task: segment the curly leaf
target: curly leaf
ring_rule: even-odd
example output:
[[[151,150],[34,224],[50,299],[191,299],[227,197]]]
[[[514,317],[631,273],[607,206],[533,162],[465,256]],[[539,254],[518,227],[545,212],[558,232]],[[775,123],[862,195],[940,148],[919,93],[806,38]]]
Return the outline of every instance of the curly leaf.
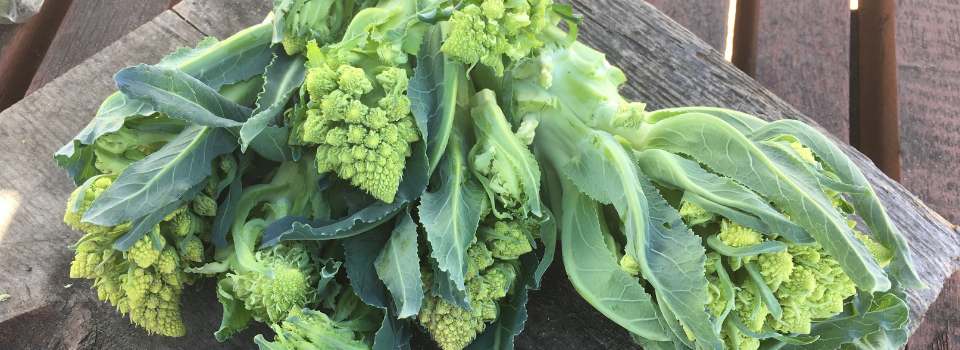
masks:
[[[393,296],[393,300],[397,310],[397,318],[406,318],[418,314],[424,295],[420,273],[420,262],[418,254],[417,231],[417,223],[413,221],[408,211],[398,218],[399,222],[386,245],[379,255],[375,262],[377,273]]]
[[[248,145],[268,126],[277,125],[278,117],[283,113],[283,108],[302,84],[306,73],[305,63],[307,58],[302,55],[287,56],[282,49],[277,48],[274,59],[263,74],[264,85],[257,99],[257,108],[252,112],[252,116],[245,122],[240,131],[241,148],[244,152]]]
[[[864,221],[878,243],[894,252],[894,257],[890,265],[890,269],[894,277],[906,286],[912,288],[924,288],[924,284],[919,278],[913,268],[907,241],[891,221],[870,184],[854,163],[832,142],[816,130],[801,122],[789,120],[781,120],[769,124],[748,135],[753,140],[766,140],[785,135],[792,136],[805,146],[811,149],[816,156],[839,178],[840,182],[869,189],[866,194],[851,193],[850,197],[852,205],[857,213]]]
[[[788,246],[784,243],[779,241],[769,241],[754,245],[745,247],[731,247],[724,243],[716,235],[712,235],[707,238],[707,244],[721,255],[733,257],[746,257],[766,253],[781,252],[786,250]]]
[[[195,124],[189,124],[183,132],[158,151],[133,164],[123,171],[116,181],[97,198],[83,216],[84,222],[107,226],[113,226],[125,221],[131,221],[153,212],[180,199],[186,191],[205,180],[211,173],[210,163],[215,157],[233,151],[236,147],[235,139],[224,129],[203,127]]]
[[[701,244],[701,239],[686,227],[677,211],[670,206],[638,168],[636,158],[613,136],[604,132],[594,131],[579,144],[581,154],[563,168],[564,173],[582,190],[592,197],[613,204],[623,221],[627,239],[626,252],[639,263],[643,277],[654,286],[667,305],[698,341],[710,346],[719,347],[722,342],[713,331],[713,325],[705,309],[708,282],[704,276],[705,251]]]
[[[824,321],[812,324],[810,336],[819,336],[819,339],[808,345],[799,345],[787,344],[782,349],[790,350],[797,349],[831,350],[839,348],[843,344],[850,343],[857,339],[868,337],[865,341],[858,342],[862,345],[871,344],[882,339],[877,336],[869,337],[869,335],[879,332],[886,332],[904,329],[909,319],[909,310],[907,304],[895,295],[888,292],[876,297],[873,305],[867,313],[861,316],[846,312]],[[888,339],[898,341],[907,339],[892,334]],[[886,349],[898,348],[901,344],[892,343],[890,347],[880,347]]]

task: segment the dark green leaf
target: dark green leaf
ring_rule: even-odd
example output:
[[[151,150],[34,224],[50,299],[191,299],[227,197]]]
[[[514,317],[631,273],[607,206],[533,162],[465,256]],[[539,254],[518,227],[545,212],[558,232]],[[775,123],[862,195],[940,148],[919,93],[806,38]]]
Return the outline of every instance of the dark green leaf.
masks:
[[[158,151],[125,169],[115,182],[98,197],[84,214],[83,221],[106,226],[113,226],[125,221],[131,221],[153,212],[180,199],[187,191],[203,181],[211,173],[210,162],[218,156],[233,151],[236,147],[235,139],[225,130],[189,124],[182,133]]]
[[[418,254],[417,230],[418,226],[411,217],[408,209],[405,213],[400,214],[396,228],[384,248],[379,254],[375,262],[377,274],[391,292],[397,313],[397,318],[406,318],[418,314],[424,297],[423,284],[420,274],[420,260]]]
[[[282,49],[278,47],[273,61],[267,68],[263,76],[264,84],[257,101],[257,108],[253,111],[252,116],[242,127],[240,131],[241,145],[243,151],[265,128],[278,124],[278,116],[282,116],[283,108],[302,84],[304,80],[306,69],[304,65],[306,57],[302,55],[287,56]]]
[[[429,174],[435,169],[445,149],[453,122],[457,101],[456,97],[463,69],[461,64],[449,59],[440,50],[443,34],[440,26],[433,26],[424,34],[425,45],[421,45],[420,50],[417,55],[417,66],[414,70],[414,77],[409,80],[407,94],[411,102],[411,111],[414,115],[422,132],[423,138],[427,140],[427,155],[429,162]]]
[[[238,204],[242,190],[241,178],[237,175],[230,184],[227,196],[224,202],[219,205],[214,220],[212,228],[212,242],[219,248],[227,248],[226,236],[234,219],[235,213],[235,209]]]
[[[345,256],[344,265],[351,284],[359,297],[369,305],[385,309],[390,305],[391,298],[387,287],[377,274],[375,263],[378,256],[390,238],[393,229],[396,225],[389,222],[372,229],[362,235],[357,235],[343,239],[342,243],[345,250]]]
[[[181,119],[204,126],[219,127],[229,127],[242,125],[250,116],[251,110],[236,103],[224,97],[198,80],[178,70],[146,65],[124,68],[115,77],[118,89],[130,98],[150,104],[156,110],[162,112],[173,118]]]

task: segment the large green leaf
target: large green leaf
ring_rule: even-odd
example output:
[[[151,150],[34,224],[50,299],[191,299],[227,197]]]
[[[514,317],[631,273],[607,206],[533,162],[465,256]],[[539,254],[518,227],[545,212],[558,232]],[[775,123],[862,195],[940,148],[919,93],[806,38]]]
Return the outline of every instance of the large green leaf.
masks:
[[[614,205],[623,222],[627,239],[626,252],[640,264],[642,276],[657,290],[657,294],[702,346],[720,348],[721,342],[713,330],[709,315],[705,310],[707,299],[707,283],[704,266],[705,250],[701,244],[701,239],[686,227],[677,211],[662,198],[658,190],[640,173],[636,157],[609,133],[597,131],[588,134],[579,146],[581,153],[563,168],[564,173],[582,190],[592,197]]]
[[[182,133],[158,151],[125,169],[113,184],[98,197],[84,214],[83,221],[99,225],[112,226],[144,216],[180,199],[186,191],[198,184],[211,174],[211,161],[217,156],[231,152],[236,148],[235,138],[223,129],[204,127],[194,124],[189,124]]]
[[[409,210],[398,217],[398,223],[387,243],[376,259],[375,264],[378,275],[392,294],[395,307],[397,311],[397,318],[406,318],[418,314],[424,295],[420,271],[420,262],[418,254],[418,224],[411,218]]]
[[[464,76],[464,71],[462,65],[450,59],[439,50],[442,42],[442,26],[433,26],[424,34],[425,45],[421,45],[420,50],[417,55],[417,65],[414,71],[414,76],[408,82],[407,95],[411,102],[411,111],[417,119],[424,138],[427,140],[427,155],[429,162],[429,173],[433,173],[446,149],[456,110],[457,94]]]
[[[866,194],[857,194],[853,193],[849,195],[852,204],[857,213],[867,225],[874,239],[879,243],[894,252],[894,257],[890,265],[890,269],[894,277],[907,287],[914,288],[924,288],[924,284],[919,278],[913,268],[907,241],[892,222],[886,213],[876,194],[863,174],[844,152],[822,134],[808,125],[801,122],[790,120],[781,120],[769,124],[748,135],[753,140],[767,140],[786,135],[792,136],[805,146],[811,149],[816,156],[838,177],[841,182],[869,189]]]
[[[358,296],[369,305],[385,309],[390,305],[391,298],[387,287],[378,275],[375,263],[379,255],[389,240],[392,232],[396,226],[393,222],[389,222],[372,229],[363,235],[357,235],[341,240],[345,251],[344,265],[350,282]]]
[[[203,82],[212,89],[217,90],[222,86],[232,84],[263,73],[272,58],[271,39],[272,26],[267,23],[253,26],[243,30],[222,41],[210,37],[206,38],[195,48],[181,48],[161,60],[157,65],[162,67],[180,70]]]
[[[418,208],[419,217],[427,234],[426,236],[431,248],[431,256],[437,263],[439,269],[443,270],[453,286],[460,293],[453,293],[461,297],[450,301],[459,305],[467,305],[466,296],[465,277],[470,259],[467,249],[474,240],[481,216],[483,203],[486,199],[482,185],[472,178],[466,164],[459,134],[454,133],[441,162],[438,174],[441,182],[439,187],[433,192],[424,193]]]
[[[150,104],[156,110],[164,113],[171,118],[181,119],[204,126],[219,127],[241,126],[250,116],[251,110],[228,99],[198,80],[178,70],[146,65],[122,69],[115,77],[119,90],[129,97]]]
[[[257,101],[257,107],[253,112],[251,117],[245,122],[240,131],[241,146],[243,151],[266,127],[277,125],[284,107],[303,83],[306,71],[305,65],[306,57],[302,55],[287,56],[282,49],[277,48],[274,59],[263,74],[264,84]]]
[[[802,163],[791,155],[776,150],[770,146],[753,143],[737,130],[718,118],[703,113],[689,113],[668,118],[652,125],[645,125],[639,130],[622,133],[637,150],[662,149],[691,156],[714,171],[732,179],[763,196],[783,211],[817,240],[826,251],[838,259],[845,273],[862,289],[870,291],[882,291],[890,288],[890,282],[883,271],[867,250],[864,244],[855,237],[852,231],[819,186],[817,179]]]
[[[609,318],[629,331],[640,335],[645,338],[662,341],[669,341],[670,337],[665,329],[661,326],[656,305],[636,279],[622,270],[614,257],[607,248],[601,231],[600,210],[599,204],[582,193],[569,181],[564,181],[563,210],[561,234],[562,257],[567,274],[573,285],[584,299]]]
[[[692,192],[705,199],[720,205],[740,210],[758,216],[760,223],[767,227],[767,230],[754,228],[767,234],[776,233],[783,236],[798,244],[814,243],[814,239],[799,226],[788,219],[757,194],[731,179],[707,172],[695,162],[666,151],[658,149],[649,149],[636,153],[641,171],[654,182],[672,188],[679,188],[687,192]]]

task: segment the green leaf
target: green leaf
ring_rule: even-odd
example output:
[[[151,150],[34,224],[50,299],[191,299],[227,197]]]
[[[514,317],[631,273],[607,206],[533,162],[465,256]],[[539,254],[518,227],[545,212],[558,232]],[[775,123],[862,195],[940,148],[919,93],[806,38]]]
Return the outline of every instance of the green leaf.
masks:
[[[178,70],[146,65],[124,68],[115,77],[118,89],[130,98],[148,103],[155,109],[166,114],[170,117],[184,120],[204,126],[219,127],[229,127],[242,125],[249,117],[251,112],[249,108],[244,107],[224,97],[198,80]]]
[[[441,182],[440,186],[436,191],[423,193],[418,210],[419,218],[426,232],[426,236],[431,248],[431,257],[437,262],[437,266],[449,280],[453,287],[457,289],[458,300],[449,301],[458,305],[468,305],[466,298],[465,276],[471,259],[467,253],[467,249],[474,240],[481,216],[485,192],[481,185],[471,177],[463,156],[462,145],[459,134],[454,133],[451,137],[447,152],[442,158],[438,174]]]
[[[226,238],[236,213],[235,210],[239,202],[240,196],[243,190],[242,186],[241,177],[238,176],[233,179],[228,188],[228,193],[226,199],[218,206],[216,215],[211,230],[211,237],[213,244],[220,248],[226,248],[228,244]]]
[[[564,190],[561,238],[562,257],[567,274],[576,289],[584,299],[609,318],[629,331],[640,335],[644,338],[669,342],[670,338],[660,323],[656,305],[635,278],[623,271],[616,260],[607,249],[601,232],[600,209],[599,204],[580,192],[572,183],[564,180]]]
[[[822,134],[808,125],[801,122],[789,120],[782,120],[768,124],[749,135],[752,140],[766,140],[785,135],[790,135],[812,150],[815,155],[839,178],[840,182],[869,189],[869,193],[864,194],[850,193],[851,202],[858,215],[862,218],[867,225],[874,239],[883,246],[894,251],[894,257],[890,265],[890,271],[896,279],[906,286],[912,288],[926,288],[912,267],[912,260],[907,241],[892,222],[886,213],[879,199],[867,180],[862,173],[843,151]]]
[[[217,91],[221,86],[232,84],[263,73],[265,67],[269,64],[272,57],[271,42],[271,25],[267,23],[253,26],[243,30],[222,41],[210,37],[206,38],[195,48],[181,48],[161,60],[157,65],[161,67],[180,70],[201,81],[212,89]]]
[[[350,282],[358,296],[369,305],[385,309],[390,305],[391,298],[387,287],[378,275],[375,263],[381,251],[383,251],[396,225],[392,223],[386,223],[372,229],[365,234],[352,236],[342,240],[345,253],[344,265]]]
[[[202,182],[186,192],[178,199],[140,218],[133,220],[130,230],[114,242],[113,249],[121,251],[125,251],[130,248],[147,233],[150,232],[168,215],[188,204],[201,192],[207,183]],[[158,244],[159,240],[154,239],[154,244]]]
[[[418,254],[417,231],[417,223],[412,220],[409,210],[398,217],[398,223],[389,240],[375,262],[378,275],[392,294],[394,303],[397,310],[397,318],[406,318],[418,314],[424,295],[420,273],[420,262]]]
[[[691,156],[714,171],[732,179],[758,193],[782,210],[821,244],[827,252],[837,258],[844,271],[859,288],[870,291],[881,291],[889,289],[890,283],[883,271],[864,246],[853,234],[840,214],[823,192],[816,178],[795,158],[768,145],[755,144],[730,125],[715,117],[700,113],[688,113],[663,120],[655,124],[642,128],[642,132],[624,133],[634,147],[640,150],[651,149],[662,149]]]
[[[230,338],[233,334],[246,328],[253,321],[253,312],[245,308],[245,301],[234,296],[232,292],[234,289],[234,279],[227,277],[222,277],[217,284],[217,296],[223,308],[223,313],[221,326],[214,334],[217,340],[222,342]]]
[[[664,200],[658,191],[640,171],[635,156],[616,139],[606,132],[596,131],[587,135],[579,146],[581,153],[563,168],[565,174],[585,193],[606,203],[612,203],[624,224],[627,241],[625,251],[639,263],[644,279],[651,283],[665,303],[700,343],[706,346],[720,347],[721,341],[713,331],[713,325],[705,309],[708,282],[704,276],[705,251],[698,236],[688,229],[681,219],[679,213]]]
[[[749,276],[753,281],[759,294],[761,299],[767,307],[773,317],[777,319],[780,319],[782,315],[782,309],[778,300],[765,282],[753,261],[749,261],[744,264]]]
[[[128,98],[120,92],[111,95],[102,103],[96,115],[86,127],[69,143],[64,146],[53,155],[60,167],[67,171],[69,177],[79,186],[86,180],[100,172],[93,167],[93,149],[87,147],[93,144],[96,139],[105,134],[119,130],[127,119],[143,117],[151,115],[155,112],[151,106]]]
[[[424,35],[425,45],[421,45],[417,58],[417,65],[414,71],[414,76],[408,82],[407,95],[411,102],[411,111],[417,119],[423,138],[427,140],[427,155],[429,162],[429,174],[436,168],[446,147],[452,127],[456,108],[458,89],[464,73],[462,65],[450,59],[439,50],[442,42],[442,33],[441,26],[432,26]]]
[[[645,122],[655,123],[661,120],[688,113],[700,113],[710,115],[722,120],[743,134],[749,133],[769,123],[759,118],[737,111],[728,109],[712,107],[691,106],[691,107],[668,108],[646,113],[644,117]]]
[[[277,125],[279,118],[282,114],[283,108],[303,83],[306,71],[305,65],[306,57],[302,55],[288,56],[279,46],[275,51],[275,57],[263,75],[264,84],[257,100],[257,107],[253,112],[251,117],[245,122],[240,131],[241,150],[245,151],[247,147],[263,130],[269,126]]]
[[[190,123],[183,132],[158,151],[125,169],[113,184],[96,199],[85,213],[83,218],[84,222],[107,226],[113,226],[142,217],[180,199],[186,191],[205,180],[211,173],[211,161],[218,156],[233,151],[236,147],[235,139],[226,130],[204,127]]]
[[[294,150],[288,143],[290,127],[288,126],[281,127],[273,126],[269,126],[261,130],[259,134],[254,138],[249,146],[252,150],[261,156],[269,160],[277,162],[291,161],[297,158],[294,155]]]
[[[543,256],[534,274],[534,285],[530,288],[539,289],[542,277],[552,262],[555,256],[557,241],[557,221],[550,210],[544,207],[543,212],[544,216],[540,223],[540,239],[544,246],[544,251]]]
[[[786,250],[788,246],[784,243],[779,241],[769,241],[754,245],[745,247],[731,247],[724,243],[715,234],[707,237],[707,244],[721,255],[733,257],[746,257],[766,253],[781,252]]]
[[[811,336],[820,336],[819,340],[807,345],[796,345],[788,344],[781,348],[786,350],[801,349],[827,350],[837,349],[842,345],[878,332],[894,331],[907,328],[905,326],[909,320],[909,310],[905,302],[894,294],[886,293],[879,293],[883,295],[877,296],[873,305],[867,313],[861,316],[846,312],[822,322],[814,323],[811,328]],[[860,342],[860,345],[869,344],[874,344],[884,339],[879,335]],[[890,334],[889,340],[900,340],[899,335]],[[884,349],[893,349],[903,344],[890,344],[897,346],[880,348]]]
[[[815,242],[811,236],[799,226],[791,221],[754,192],[739,184],[731,178],[723,177],[707,172],[696,162],[683,158],[675,154],[659,149],[649,149],[637,153],[637,157],[641,171],[653,181],[670,188],[679,188],[685,190],[685,196],[690,192],[719,205],[743,211],[755,215],[763,227],[750,227],[766,234],[776,233],[786,237],[795,243],[802,244]],[[741,224],[746,225],[746,223],[730,218]]]
[[[381,328],[375,334],[373,350],[385,350],[410,349],[409,343],[412,333],[410,329],[409,320],[397,318],[396,312],[392,308],[388,307],[385,313],[384,319]]]
[[[419,198],[426,189],[428,180],[427,164],[423,142],[417,142],[412,145],[412,156],[408,158],[402,181],[392,204],[381,201],[363,201],[363,203],[370,203],[361,208],[352,208],[348,216],[335,220],[323,220],[312,222],[304,217],[288,216],[275,221],[264,231],[262,248],[287,240],[324,240],[345,238],[362,233],[390,219],[409,203]]]

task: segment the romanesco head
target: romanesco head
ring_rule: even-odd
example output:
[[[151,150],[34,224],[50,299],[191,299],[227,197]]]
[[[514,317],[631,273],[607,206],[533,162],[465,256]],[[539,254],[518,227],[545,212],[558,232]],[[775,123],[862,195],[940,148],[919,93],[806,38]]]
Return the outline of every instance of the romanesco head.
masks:
[[[337,344],[349,349],[369,348],[368,344],[364,343],[362,336],[348,327],[342,327],[323,312],[306,309],[296,311],[281,324],[270,324],[276,334],[274,341],[269,348],[274,349],[315,349],[342,348],[332,344]],[[268,343],[258,336],[256,340],[258,344]]]
[[[372,82],[367,78],[363,69],[345,65],[338,67],[337,74],[339,77],[339,89],[355,98],[357,98],[364,94],[371,92],[373,88]]]
[[[724,218],[721,222],[721,229],[718,238],[724,243],[732,247],[745,247],[755,245],[761,243],[763,240],[762,234],[759,232]]]
[[[201,193],[196,196],[193,201],[193,209],[196,214],[204,216],[216,216],[217,208],[217,202],[211,197]]]
[[[688,226],[698,225],[705,226],[709,223],[714,221],[716,217],[714,213],[706,211],[706,210],[692,203],[683,200],[679,211],[682,218]]]
[[[130,318],[132,322],[144,328],[151,334],[159,334],[174,337],[185,335],[185,329],[180,316],[180,308],[179,297],[181,290],[177,277],[166,277],[150,268],[131,267],[127,275],[125,287],[127,298],[124,308],[129,308]]]
[[[719,317],[727,307],[728,297],[724,292],[723,288],[719,279],[715,278],[710,280],[707,286],[707,299],[706,310],[714,317]]]
[[[768,323],[775,329],[786,334],[791,333],[808,334],[811,330],[811,319],[810,308],[805,305],[805,297],[787,297],[779,298],[782,310],[782,315],[780,319],[775,319],[772,315],[768,317]]]
[[[472,66],[478,63],[482,63],[493,68],[497,76],[502,76],[504,68],[504,55],[515,61],[530,55],[531,50],[544,45],[533,37],[546,26],[553,1],[536,1],[536,6],[531,6],[529,0],[524,0],[504,2],[503,0],[485,0],[479,5],[471,4],[454,13],[449,20],[452,26],[451,33],[441,47],[441,51],[452,56],[458,61]]]
[[[111,227],[98,225],[82,222],[82,216],[90,207],[95,199],[100,196],[102,192],[111,186],[116,176],[100,175],[88,180],[84,186],[78,187],[71,195],[67,202],[67,209],[63,221],[73,228],[88,233],[105,234],[114,228]],[[82,196],[82,200],[78,200],[77,196]]]
[[[180,256],[181,259],[192,262],[203,262],[204,249],[201,241],[197,238],[194,237],[186,242],[186,247],[185,251]]]
[[[471,279],[477,276],[484,270],[491,266],[494,262],[493,257],[485,244],[476,242],[469,245],[467,252],[470,257],[467,274],[465,275],[465,279]]]
[[[411,154],[410,143],[420,140],[420,134],[410,110],[410,100],[406,97],[407,77],[404,68],[386,67],[376,78],[384,93],[375,106],[368,105],[362,97],[376,88],[363,69],[347,65],[331,68],[331,62],[312,42],[308,47],[309,67],[306,84],[311,100],[307,105],[308,109],[302,114],[300,127],[295,127],[297,134],[291,136],[291,143],[306,145],[317,145],[316,164],[319,172],[335,171],[339,176],[387,203],[392,202],[401,181],[407,157]]]
[[[267,276],[254,271],[227,274],[227,276],[234,279],[234,292],[237,297],[244,300],[246,308],[252,311],[255,319],[268,323],[277,323],[286,318],[291,310],[303,308],[316,299],[316,290],[314,285],[318,277],[313,272],[314,265],[305,246],[300,243],[281,243],[257,252],[256,259],[274,271],[274,277],[271,281]]]
[[[756,285],[752,279],[746,279],[741,287],[735,294],[735,309],[744,326],[751,330],[759,332],[769,314],[769,310],[760,298]]]
[[[745,335],[740,332],[735,332],[736,334],[735,338],[731,338],[730,334],[724,330],[721,334],[721,338],[724,343],[725,349],[754,350],[759,349],[760,344],[759,339],[753,338]],[[738,342],[734,345],[733,342]]]
[[[619,263],[620,266],[623,271],[626,272],[632,276],[636,277],[640,276],[641,272],[641,267],[637,261],[629,254],[625,254],[621,259]]]
[[[290,56],[298,54],[304,51],[307,43],[307,40],[302,37],[297,36],[292,34],[286,34],[282,42],[282,45],[287,55],[291,55]]]
[[[716,252],[711,252],[706,254],[706,259],[704,265],[706,275],[715,274],[717,271],[715,263],[721,259],[721,255]]]
[[[892,261],[893,255],[893,251],[881,245],[865,234],[858,231],[855,231],[856,236],[866,245],[870,253],[877,261],[881,267],[884,267]]]
[[[146,268],[154,264],[160,256],[160,251],[155,249],[153,240],[150,233],[148,233],[135,243],[127,252],[128,259],[132,261],[142,268]],[[167,243],[161,234],[156,236],[159,237],[161,246],[163,246]],[[155,227],[154,231],[159,232],[159,227]]]
[[[760,273],[763,278],[765,283],[771,286],[777,286],[784,281],[788,281],[794,269],[792,256],[786,251],[781,252],[767,253],[760,254],[757,260],[757,266]]]
[[[525,234],[516,221],[505,222],[503,221],[497,221],[492,228],[492,234],[484,235],[484,239],[493,257],[508,260],[516,259],[521,255],[532,251],[532,247]]]
[[[789,145],[796,151],[797,151],[801,158],[805,161],[812,164],[817,162],[813,154],[812,150],[811,150],[798,142],[793,142]]]

